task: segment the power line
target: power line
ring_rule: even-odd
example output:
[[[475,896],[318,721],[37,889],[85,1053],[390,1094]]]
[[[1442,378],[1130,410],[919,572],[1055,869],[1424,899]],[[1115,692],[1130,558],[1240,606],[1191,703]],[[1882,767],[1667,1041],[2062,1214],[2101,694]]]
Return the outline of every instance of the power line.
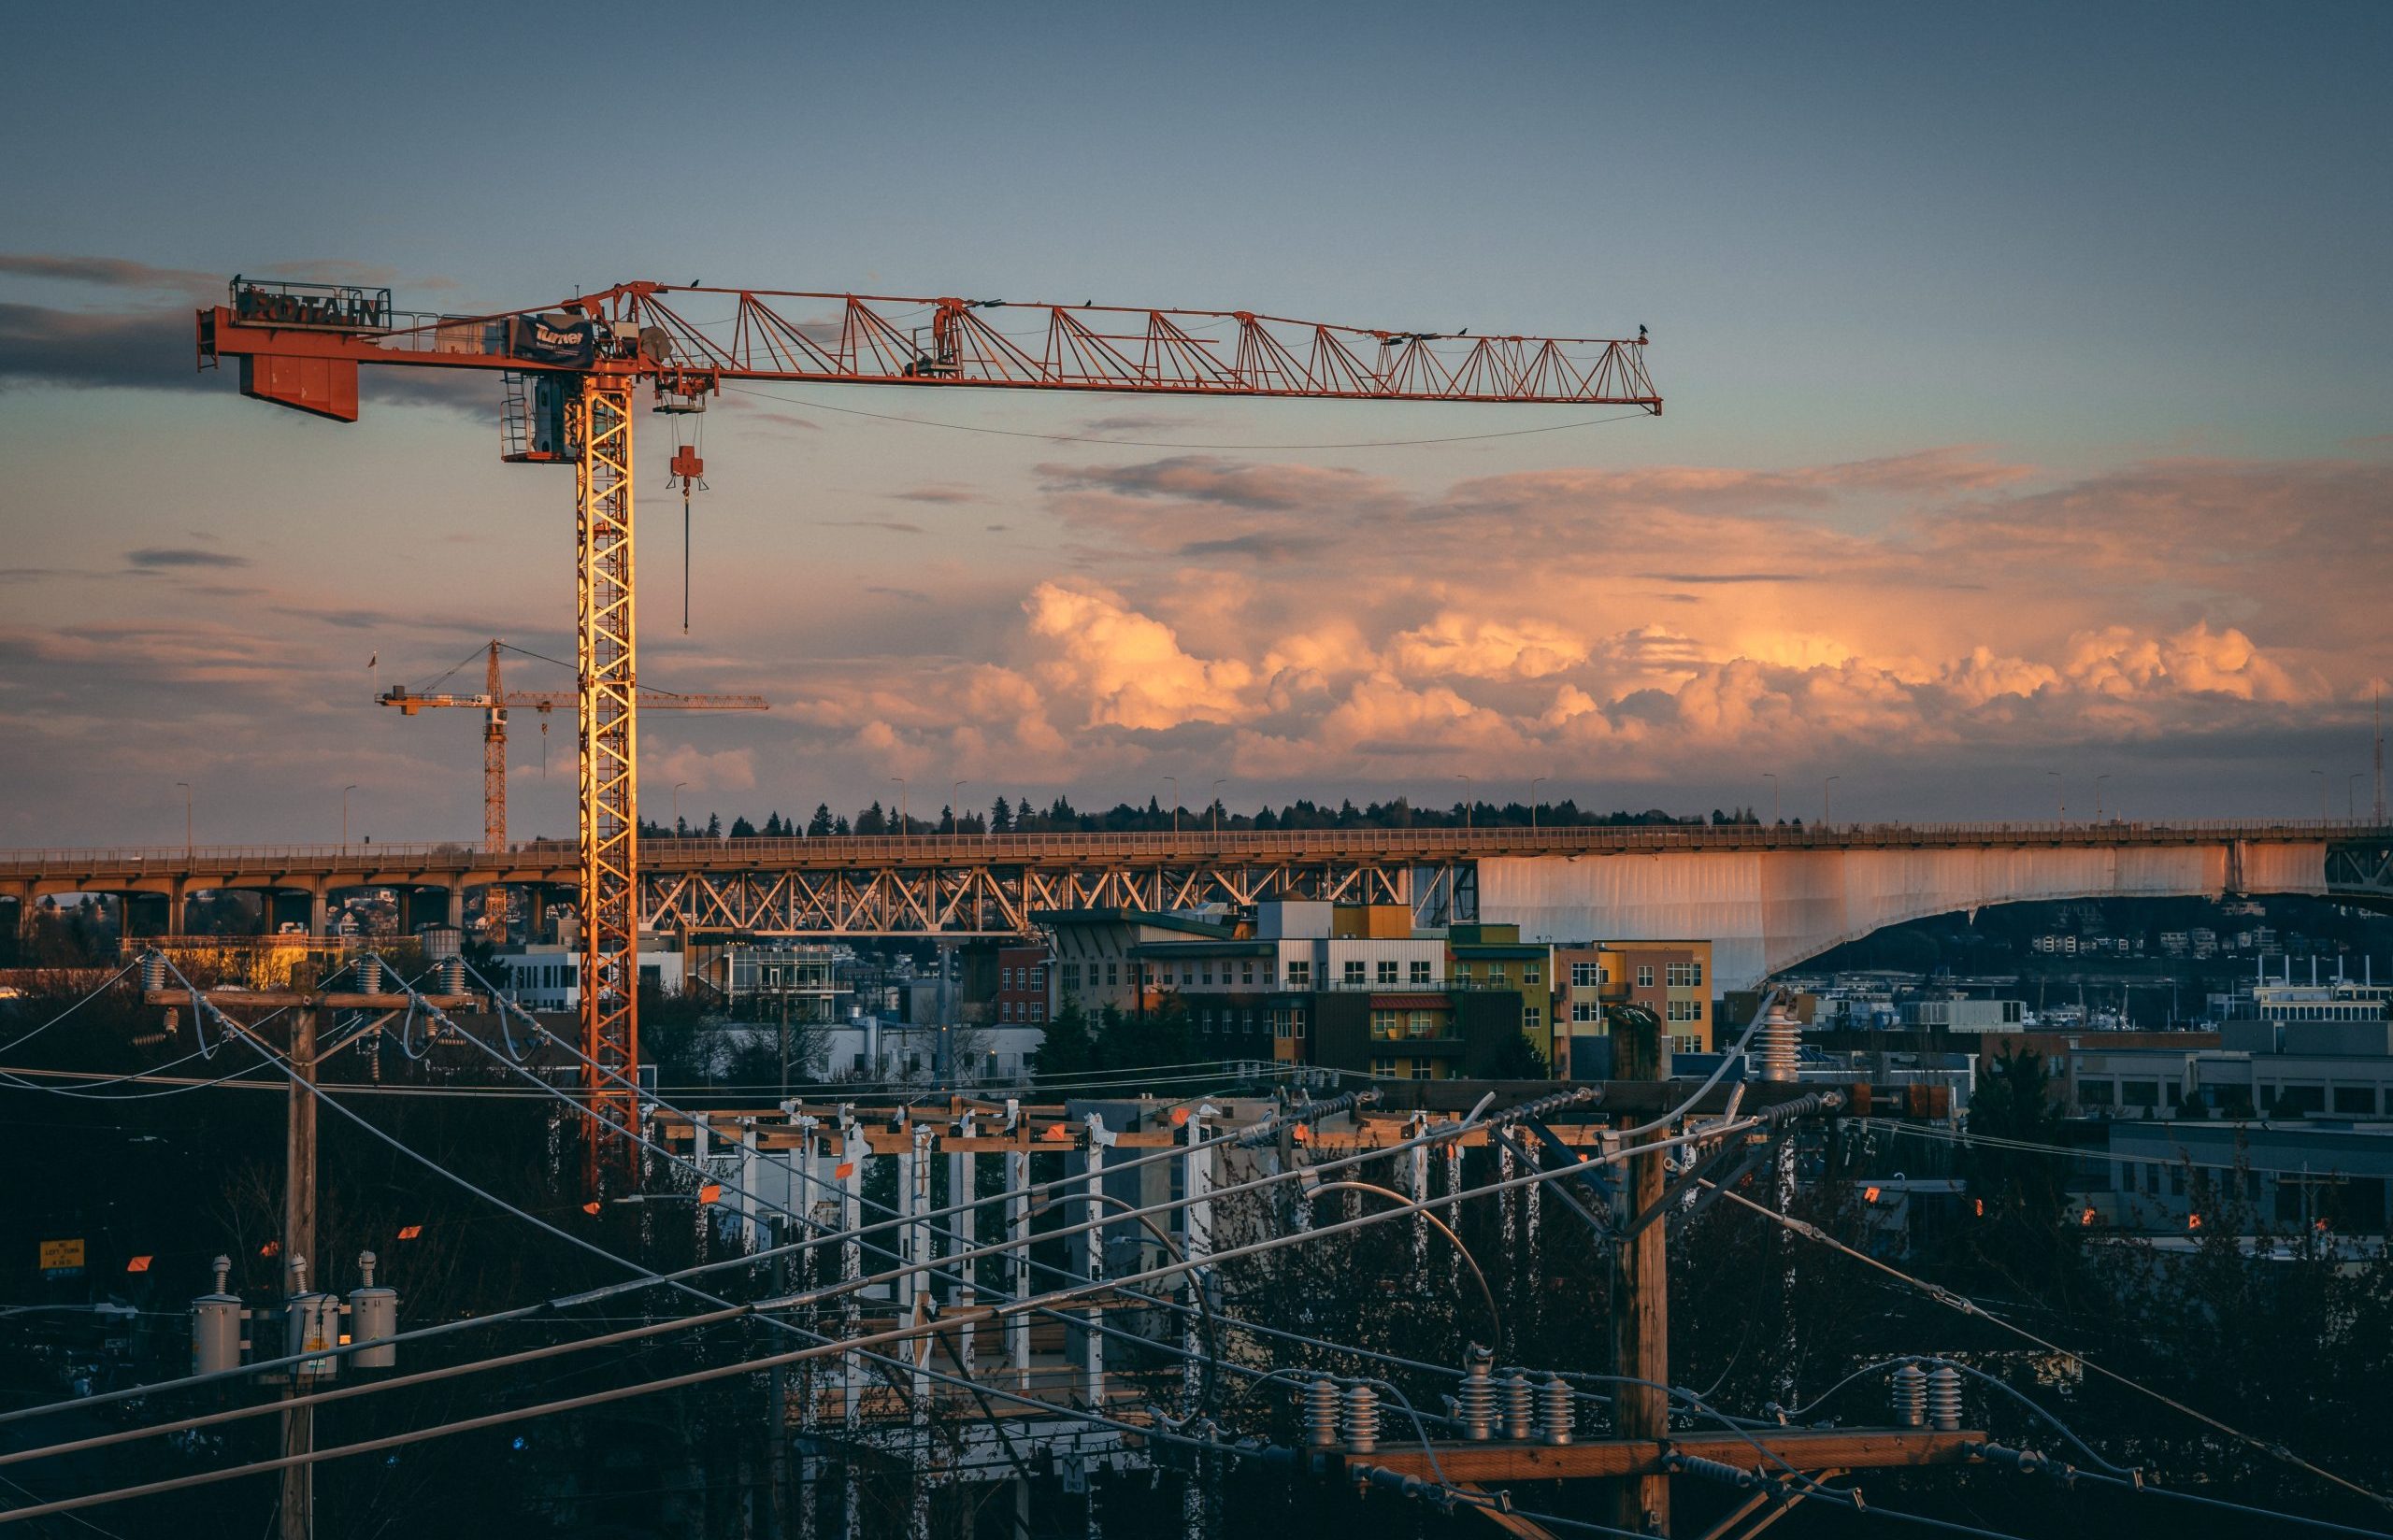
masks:
[[[2042,1348],[2074,1362],[2084,1368],[2150,1398],[2235,1440],[2384,1506],[2393,1506],[2373,1490],[2300,1457],[2284,1446],[2260,1439],[2046,1339],[1941,1286],[1920,1279],[1846,1244],[1809,1222],[1777,1212],[1737,1192],[1706,1180],[1701,1185],[1793,1232],[1839,1251],[1909,1286],[1936,1302],[2004,1329]]]

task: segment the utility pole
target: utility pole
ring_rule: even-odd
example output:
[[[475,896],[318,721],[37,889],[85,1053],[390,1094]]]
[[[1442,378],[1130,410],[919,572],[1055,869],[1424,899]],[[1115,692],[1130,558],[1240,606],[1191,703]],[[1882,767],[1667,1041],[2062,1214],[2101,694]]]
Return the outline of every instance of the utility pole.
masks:
[[[295,1008],[290,1051],[291,1082],[287,1105],[285,1192],[282,1241],[286,1272],[295,1273],[316,1255],[317,1185],[317,1103],[311,1090],[315,1080],[317,1011],[311,1005]],[[312,1463],[288,1466],[281,1472],[279,1540],[312,1540]],[[281,1413],[282,1453],[286,1456],[308,1454],[313,1449],[313,1407],[300,1407]],[[301,1365],[293,1366],[285,1392],[286,1400],[302,1390]]]
[[[1656,1218],[1612,1248],[1610,1326],[1615,1374],[1650,1384],[1622,1383],[1615,1390],[1615,1438],[1661,1441],[1668,1439],[1668,1317],[1667,1219]],[[1669,1056],[1661,1020],[1651,1009],[1634,1007],[1608,1012],[1614,1050],[1613,1075],[1624,1080],[1667,1080]],[[1612,1484],[1612,1525],[1638,1533],[1668,1534],[1669,1523],[1669,1478],[1656,1474],[1625,1477]],[[1658,1130],[1629,1141],[1623,1199],[1626,1215],[1639,1219],[1661,1201],[1667,1174],[1665,1152],[1639,1150],[1666,1136],[1668,1130]],[[1635,1126],[1638,1115],[1623,1115],[1621,1126]]]

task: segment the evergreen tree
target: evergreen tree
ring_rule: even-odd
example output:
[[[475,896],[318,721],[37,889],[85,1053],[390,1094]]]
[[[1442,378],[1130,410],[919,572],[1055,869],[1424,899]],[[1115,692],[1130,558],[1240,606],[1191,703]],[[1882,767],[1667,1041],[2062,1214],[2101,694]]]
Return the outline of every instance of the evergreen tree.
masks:
[[[888,820],[876,798],[857,818],[854,824],[854,832],[860,835],[880,834],[888,832]]]
[[[845,816],[841,815],[835,821],[832,832],[836,836],[847,836],[852,833],[849,821]]]
[[[1007,800],[1001,793],[992,805],[989,817],[989,828],[992,833],[1009,833],[1014,830],[1012,808]]]
[[[1041,1044],[1031,1058],[1034,1074],[1051,1077],[1082,1074],[1096,1065],[1096,1046],[1091,1033],[1088,1015],[1077,1000],[1068,996],[1051,1021],[1046,1025]]]
[[[819,804],[805,832],[810,837],[823,837],[832,834],[835,827],[833,818],[826,804]]]
[[[704,835],[709,839],[721,839],[723,835],[723,828],[719,814],[710,813]]]
[[[734,839],[754,838],[758,831],[742,816],[736,818],[730,829],[730,837]]]
[[[785,828],[780,814],[775,810],[769,814],[767,821],[763,830],[764,836],[769,838],[784,837]]]

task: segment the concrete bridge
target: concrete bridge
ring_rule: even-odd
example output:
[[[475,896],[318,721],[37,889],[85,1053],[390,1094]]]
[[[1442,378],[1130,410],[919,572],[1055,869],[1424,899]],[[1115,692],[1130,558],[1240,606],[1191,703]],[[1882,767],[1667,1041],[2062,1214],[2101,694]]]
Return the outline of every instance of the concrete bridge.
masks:
[[[1711,937],[1720,988],[1738,988],[1893,922],[2023,900],[2300,892],[2393,909],[2393,826],[2339,820],[2205,820],[2171,823],[1758,825],[1071,834],[644,841],[640,849],[643,929],[810,936],[1024,934],[1038,909],[1118,905],[1159,909],[1292,898],[1410,904],[1424,920],[1515,921],[1534,939]],[[572,844],[540,840],[489,852],[467,843],[0,850],[0,902],[16,901],[21,919],[46,894],[112,893],[151,911],[147,930],[179,930],[183,904],[204,891],[265,894],[270,917],[323,928],[329,894],[366,887],[407,894],[411,923],[457,921],[469,889],[544,889],[569,900],[579,867]]]

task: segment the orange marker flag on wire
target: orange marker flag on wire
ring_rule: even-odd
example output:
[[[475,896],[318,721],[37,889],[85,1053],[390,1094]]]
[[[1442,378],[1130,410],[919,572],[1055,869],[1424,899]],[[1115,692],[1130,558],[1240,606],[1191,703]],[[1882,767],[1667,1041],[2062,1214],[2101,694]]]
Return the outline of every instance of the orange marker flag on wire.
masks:
[[[721,1184],[708,1183],[700,1187],[698,1194],[699,1202],[703,1205],[712,1205],[718,1203],[722,1194]]]
[[[1175,1127],[1185,1127],[1191,1113],[1187,1107],[1174,1107],[1170,1113],[1170,1122]]]
[[[1048,1140],[1065,1140],[1069,1138],[1069,1133],[1066,1125],[1059,1122],[1050,1126],[1042,1132],[1041,1138]]]
[[[154,1258],[150,1255],[144,1254],[132,1257],[128,1260],[125,1270],[129,1274],[148,1273]]]
[[[844,1162],[835,1166],[833,1175],[836,1179],[843,1181],[854,1175],[855,1168],[854,1162]]]

